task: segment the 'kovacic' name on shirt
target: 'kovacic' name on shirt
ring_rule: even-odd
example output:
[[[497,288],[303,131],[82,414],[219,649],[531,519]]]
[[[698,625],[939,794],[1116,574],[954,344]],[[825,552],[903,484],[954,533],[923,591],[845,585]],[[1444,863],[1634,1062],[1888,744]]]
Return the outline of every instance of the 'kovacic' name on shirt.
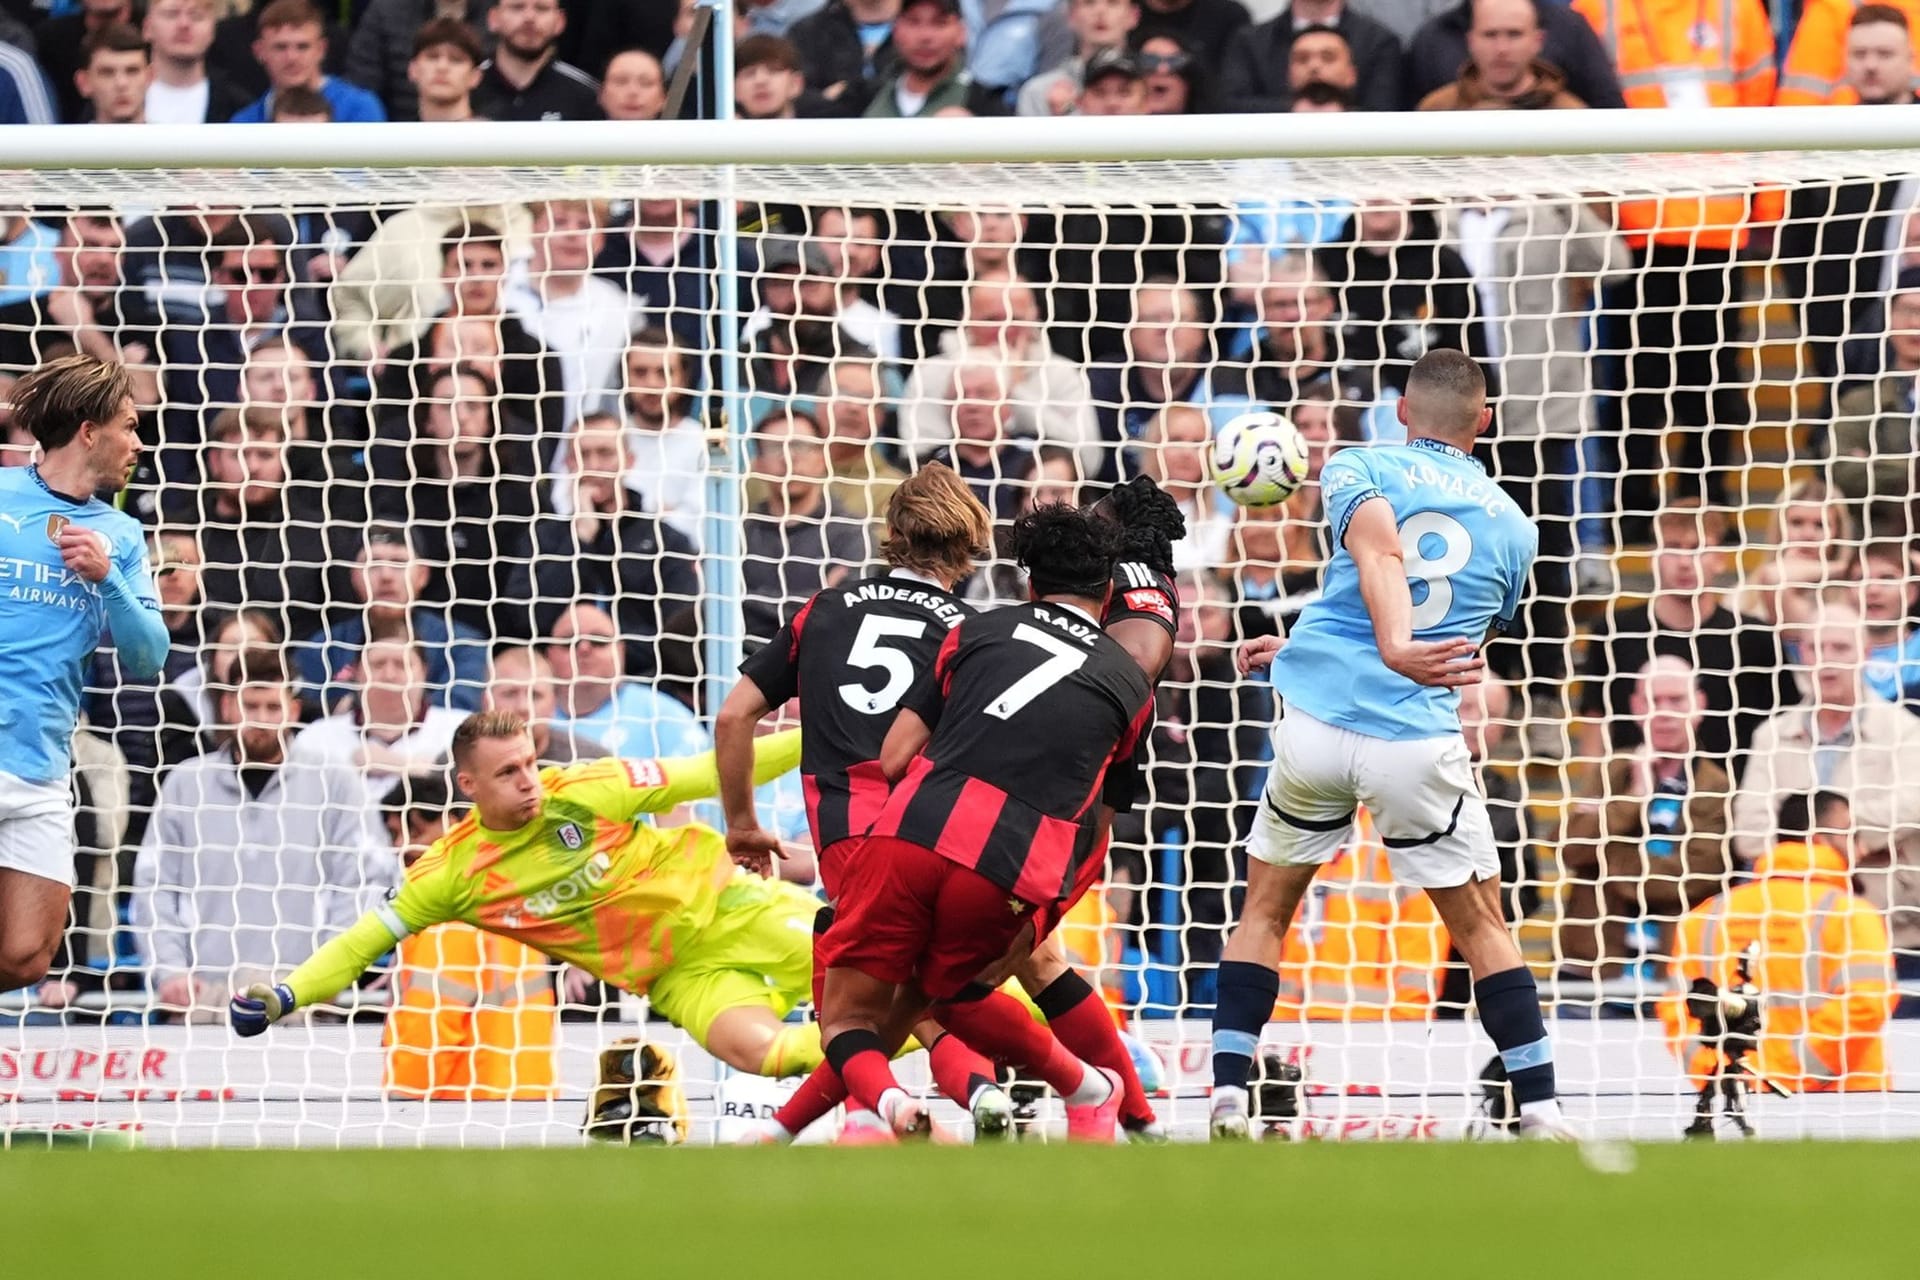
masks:
[[[1440,470],[1423,461],[1415,461],[1408,465],[1405,473],[1409,482],[1416,487],[1438,490],[1446,496],[1460,499],[1478,505],[1490,516],[1498,516],[1504,513],[1509,503],[1497,486],[1487,480],[1471,480],[1460,474]]]

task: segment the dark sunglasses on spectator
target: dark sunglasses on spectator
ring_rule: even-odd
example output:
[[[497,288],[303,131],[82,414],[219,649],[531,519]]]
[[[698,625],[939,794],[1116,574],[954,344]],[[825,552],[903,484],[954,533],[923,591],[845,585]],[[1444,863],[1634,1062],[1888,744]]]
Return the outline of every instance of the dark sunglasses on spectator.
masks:
[[[1158,73],[1163,72],[1180,73],[1187,69],[1191,60],[1185,53],[1163,54],[1143,53],[1136,55],[1136,60],[1142,71],[1148,73]]]
[[[282,268],[275,266],[257,268],[243,265],[239,266],[223,267],[220,271],[221,278],[227,283],[237,285],[252,283],[282,283],[285,279],[285,273]]]

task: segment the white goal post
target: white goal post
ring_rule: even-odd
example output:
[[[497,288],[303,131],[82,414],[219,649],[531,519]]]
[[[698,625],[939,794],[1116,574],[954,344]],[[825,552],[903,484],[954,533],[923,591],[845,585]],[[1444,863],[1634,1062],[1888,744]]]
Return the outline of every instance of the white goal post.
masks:
[[[4,134],[0,178],[0,382],[71,346],[136,365],[150,459],[124,501],[153,531],[176,655],[158,683],[95,664],[82,732],[77,920],[49,985],[0,997],[0,1130],[136,1126],[155,1144],[571,1142],[601,1044],[636,1033],[682,1052],[698,1141],[781,1093],[714,1062],[639,1000],[592,990],[567,1022],[579,984],[489,952],[464,975],[359,988],[311,1021],[242,1043],[223,1024],[227,988],[292,966],[398,879],[379,804],[400,773],[427,774],[461,713],[505,685],[557,689],[556,735],[634,757],[699,751],[739,660],[810,592],[877,561],[889,485],[928,457],[953,462],[999,516],[1146,472],[1182,497],[1192,532],[1175,554],[1189,608],[1155,739],[1150,801],[1118,834],[1108,882],[1070,925],[1070,944],[1155,1062],[1176,1132],[1200,1128],[1211,970],[1241,882],[1237,849],[1264,773],[1271,690],[1231,675],[1233,641],[1289,622],[1314,594],[1327,549],[1314,486],[1273,512],[1232,512],[1205,485],[1208,434],[1243,409],[1280,410],[1325,454],[1391,439],[1406,368],[1431,346],[1463,346],[1492,374],[1497,410],[1487,461],[1550,534],[1520,634],[1491,647],[1499,687],[1476,699],[1474,744],[1512,868],[1515,923],[1552,1013],[1572,1113],[1611,1133],[1670,1137],[1689,1121],[1694,1090],[1675,1048],[1686,952],[1742,935],[1711,906],[1789,866],[1774,846],[1822,845],[1786,878],[1822,889],[1753,966],[1770,1019],[1759,1059],[1794,1089],[1752,1104],[1765,1134],[1871,1137],[1920,1134],[1920,1023],[1883,1019],[1920,959],[1920,531],[1912,384],[1920,369],[1920,111],[1847,109],[554,124],[13,127]],[[1268,1040],[1307,1065],[1309,1129],[1333,1137],[1458,1135],[1476,1111],[1488,1045],[1471,1019],[1437,925],[1381,879],[1384,857],[1363,835],[1303,905]],[[522,1096],[409,1097],[380,1041],[383,1011],[430,986],[455,1011],[497,985],[559,987]],[[359,788],[310,812],[268,791],[213,800],[238,649],[264,642],[288,656],[310,725],[286,730],[289,756]],[[984,608],[1022,589],[1014,566],[996,560],[965,589]],[[1785,817],[1819,790],[1850,802],[1841,830]],[[796,780],[764,796],[787,835],[803,836],[806,806]],[[385,675],[372,649],[397,635],[415,651]],[[1849,678],[1859,701],[1818,720]]]

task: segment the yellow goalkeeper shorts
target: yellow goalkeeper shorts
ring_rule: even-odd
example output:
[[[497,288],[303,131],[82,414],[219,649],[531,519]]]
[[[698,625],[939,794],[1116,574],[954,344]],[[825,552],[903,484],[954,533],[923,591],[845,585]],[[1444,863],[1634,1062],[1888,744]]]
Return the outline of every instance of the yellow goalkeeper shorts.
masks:
[[[813,920],[822,903],[806,890],[785,882],[742,875],[723,891],[713,920],[647,992],[653,1009],[693,1036],[704,1048],[712,1022],[724,1011],[743,1006],[765,1007],[781,1018],[811,996]]]

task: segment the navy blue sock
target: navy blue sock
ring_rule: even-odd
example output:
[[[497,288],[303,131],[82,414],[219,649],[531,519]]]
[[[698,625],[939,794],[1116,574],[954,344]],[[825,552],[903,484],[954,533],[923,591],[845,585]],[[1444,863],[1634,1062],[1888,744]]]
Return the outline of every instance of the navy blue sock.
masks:
[[[1497,1047],[1508,1075],[1516,1105],[1553,1100],[1555,1093],[1555,1077],[1551,1047],[1541,1013],[1535,980],[1529,969],[1520,967],[1487,976],[1474,984],[1474,996],[1482,1025]]]
[[[1214,1086],[1246,1088],[1263,1028],[1272,1016],[1278,992],[1278,973],[1264,965],[1224,960],[1218,965],[1212,1035]]]

